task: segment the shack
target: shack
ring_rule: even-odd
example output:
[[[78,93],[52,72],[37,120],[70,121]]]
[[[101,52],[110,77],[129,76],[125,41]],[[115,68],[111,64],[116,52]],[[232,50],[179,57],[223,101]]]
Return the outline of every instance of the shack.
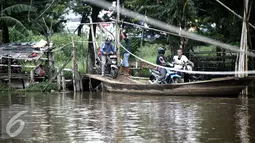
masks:
[[[51,45],[47,44],[46,40],[42,40],[38,42],[11,43],[9,44],[4,44],[0,45],[0,81],[7,84],[11,85],[13,83],[21,82],[22,88],[25,88],[26,84],[27,83],[31,83],[38,79],[44,78],[45,74],[44,70],[42,66],[43,62],[46,61],[52,61],[52,59],[50,59],[51,51],[49,50]],[[23,63],[28,62],[28,61],[34,64],[30,65],[21,65],[21,63]],[[22,68],[30,69],[29,73],[22,70]]]

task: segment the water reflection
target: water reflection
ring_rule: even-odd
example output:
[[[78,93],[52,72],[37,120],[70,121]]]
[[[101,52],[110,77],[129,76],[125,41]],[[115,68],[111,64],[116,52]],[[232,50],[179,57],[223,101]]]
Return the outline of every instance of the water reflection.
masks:
[[[248,99],[241,99],[242,104],[237,106],[236,113],[236,117],[237,121],[236,125],[237,127],[236,126],[238,133],[237,131],[237,135],[240,137],[240,141],[243,143],[249,143],[250,141],[248,131],[249,125],[249,121],[248,104]]]
[[[34,142],[111,142],[204,142],[254,142],[255,133],[254,129],[255,125],[254,114],[255,101],[252,99],[246,100],[224,98],[172,97],[146,96],[122,95],[120,94],[116,95],[105,93],[89,94],[91,93],[51,93],[45,94],[39,93],[13,94],[8,93],[0,95],[1,125],[1,141],[6,142]],[[20,117],[26,124],[22,133],[14,138],[10,138],[5,130],[6,125],[10,118],[20,111],[28,110],[25,115]],[[12,130],[18,129],[15,125]]]

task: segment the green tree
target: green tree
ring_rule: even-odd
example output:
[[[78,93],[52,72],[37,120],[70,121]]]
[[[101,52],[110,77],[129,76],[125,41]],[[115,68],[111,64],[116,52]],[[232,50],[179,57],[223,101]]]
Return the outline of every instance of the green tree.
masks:
[[[196,18],[196,15],[197,11],[195,5],[194,0],[164,0],[166,1],[156,0],[153,1],[149,0],[131,0],[127,1],[124,1],[126,7],[133,10],[137,11],[141,13],[159,20],[179,27],[183,29],[184,30],[186,30],[193,26]],[[162,39],[159,41],[163,42],[168,45],[173,49],[179,48],[180,46],[186,50],[188,39],[181,37],[179,41],[179,37],[174,36],[170,35],[165,36],[161,36],[166,38]]]
[[[99,12],[103,9],[94,5],[92,5],[88,3],[86,3],[81,0],[76,0],[73,5],[72,10],[77,13],[81,15],[82,15],[81,23],[82,23],[86,20],[88,16],[91,16],[92,21],[95,22],[102,21],[98,18]],[[95,62],[95,57],[93,43],[89,42],[88,44],[88,48],[87,65],[86,72],[89,73],[93,73],[93,69]],[[92,41],[92,32],[90,28],[89,37],[89,41]],[[98,26],[94,24],[93,27],[94,32],[96,35],[96,26]],[[80,31],[82,27],[82,25],[81,24],[78,28]],[[109,2],[113,2],[115,0],[106,0]],[[80,34],[80,32],[77,33]]]
[[[2,0],[1,2],[0,0],[1,8],[0,26],[0,27],[2,30],[2,42],[4,43],[8,43],[10,42],[9,38],[9,34],[8,27],[13,27],[18,30],[22,32],[26,32],[26,28],[22,23],[20,20],[16,19],[13,15],[18,14],[16,13],[21,13],[29,11],[34,12],[36,11],[36,8],[32,7],[28,6],[30,5],[21,4],[17,4],[11,5],[6,7],[7,4],[8,6],[8,2],[4,0]]]

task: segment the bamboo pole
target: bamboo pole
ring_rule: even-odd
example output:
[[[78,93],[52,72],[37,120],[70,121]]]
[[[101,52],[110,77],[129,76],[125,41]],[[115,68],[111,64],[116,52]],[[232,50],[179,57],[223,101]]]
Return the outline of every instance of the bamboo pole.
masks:
[[[243,52],[240,53],[239,60],[238,71],[247,71],[248,69],[248,58],[246,54],[243,53],[248,51],[247,35],[248,37],[247,32],[248,21],[247,19],[248,13],[249,9],[248,11],[248,6],[249,0],[244,0],[244,10],[243,23],[242,30],[240,50]],[[245,98],[247,97],[248,93],[248,88],[247,88],[242,91],[242,97]],[[247,76],[247,74],[239,74],[238,77],[243,77]]]
[[[117,11],[116,26],[116,36],[115,40],[117,40],[115,42],[117,50],[118,50],[117,53],[118,61],[119,59],[118,65],[120,65],[120,58],[121,60],[120,55],[120,47],[118,43],[120,42],[120,35],[119,37],[120,33],[120,29],[119,25],[120,17],[120,0],[117,0]]]
[[[11,60],[12,59],[8,58],[8,85],[11,86]]]
[[[76,82],[76,75],[77,77],[76,73],[76,69],[77,71],[76,66],[76,49],[74,45],[73,38],[72,36],[72,56],[73,54],[72,63],[72,76],[73,84],[74,92],[78,92],[76,91],[78,90],[76,84],[77,80]]]

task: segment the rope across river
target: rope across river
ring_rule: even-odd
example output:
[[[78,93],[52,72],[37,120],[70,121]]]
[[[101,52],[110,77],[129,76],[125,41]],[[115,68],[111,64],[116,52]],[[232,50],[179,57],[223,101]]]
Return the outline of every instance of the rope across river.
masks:
[[[173,68],[166,67],[155,64],[145,60],[139,57],[128,50],[122,45],[118,42],[119,45],[131,55],[143,62],[153,66],[162,68],[167,69],[174,71],[193,74],[209,75],[228,75],[243,74],[255,74],[255,70],[242,72],[230,71],[194,71],[180,70]]]

